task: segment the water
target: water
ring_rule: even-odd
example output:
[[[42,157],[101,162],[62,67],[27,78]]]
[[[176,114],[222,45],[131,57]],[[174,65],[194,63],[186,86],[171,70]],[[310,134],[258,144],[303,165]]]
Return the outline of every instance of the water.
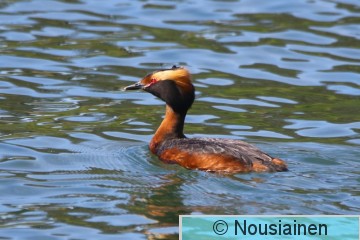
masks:
[[[359,172],[360,160],[360,4],[357,0],[279,1],[254,0],[202,1],[181,0],[175,1],[70,1],[70,0],[0,1],[0,239],[178,239],[178,214],[360,214]],[[287,160],[290,172],[270,174],[238,174],[226,176],[184,169],[178,166],[164,164],[149,153],[147,146],[164,113],[164,104],[150,94],[138,92],[122,92],[120,88],[139,80],[145,73],[175,64],[186,66],[193,74],[197,100],[187,116],[186,132],[188,136],[207,136],[243,139],[257,145],[269,153]]]

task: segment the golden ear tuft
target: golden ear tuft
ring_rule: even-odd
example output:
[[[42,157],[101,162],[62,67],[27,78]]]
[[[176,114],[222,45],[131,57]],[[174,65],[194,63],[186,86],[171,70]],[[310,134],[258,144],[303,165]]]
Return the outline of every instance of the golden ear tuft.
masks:
[[[187,83],[191,82],[190,78],[190,74],[188,70],[184,68],[180,67],[173,67],[173,68],[165,70],[158,71],[153,73],[152,76],[154,78],[158,80],[158,81],[165,80],[172,80],[178,83]]]

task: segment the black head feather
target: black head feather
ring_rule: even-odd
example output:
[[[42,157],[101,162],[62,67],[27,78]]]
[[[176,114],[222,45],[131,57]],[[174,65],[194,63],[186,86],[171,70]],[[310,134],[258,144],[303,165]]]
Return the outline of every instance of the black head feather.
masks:
[[[181,89],[174,81],[170,80],[163,80],[157,82],[146,88],[144,90],[158,97],[167,103],[174,111],[179,112],[185,112],[190,108],[194,101],[195,96],[193,91],[185,93]]]

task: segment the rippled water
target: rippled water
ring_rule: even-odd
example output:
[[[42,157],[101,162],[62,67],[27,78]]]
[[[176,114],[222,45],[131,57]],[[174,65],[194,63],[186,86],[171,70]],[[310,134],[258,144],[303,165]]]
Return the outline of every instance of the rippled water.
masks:
[[[0,3],[0,239],[178,239],[178,214],[360,214],[360,197],[360,4],[358,0],[274,1],[260,0],[229,0],[127,1],[13,0]],[[164,104],[150,94],[138,92],[121,92],[120,88],[140,79],[145,73],[179,63],[191,70],[197,91],[197,100],[187,116],[187,136],[206,136],[244,139],[259,146],[270,154],[288,160],[290,172],[270,174],[239,174],[228,176],[186,170],[178,166],[164,164],[149,153],[147,146],[164,113]]]

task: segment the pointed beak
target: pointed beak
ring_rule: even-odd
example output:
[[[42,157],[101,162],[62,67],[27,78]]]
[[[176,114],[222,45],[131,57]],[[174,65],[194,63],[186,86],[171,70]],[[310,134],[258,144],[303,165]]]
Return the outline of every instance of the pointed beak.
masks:
[[[145,85],[140,82],[138,82],[136,83],[123,88],[123,90],[135,90],[142,89]]]

